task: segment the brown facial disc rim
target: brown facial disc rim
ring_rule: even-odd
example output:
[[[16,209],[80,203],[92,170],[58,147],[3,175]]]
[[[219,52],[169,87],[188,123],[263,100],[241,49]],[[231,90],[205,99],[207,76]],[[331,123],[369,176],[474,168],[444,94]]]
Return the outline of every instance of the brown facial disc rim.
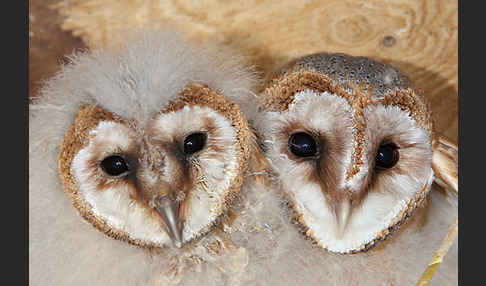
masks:
[[[360,161],[365,135],[365,123],[363,119],[363,111],[367,106],[380,103],[386,106],[396,106],[409,113],[412,119],[416,121],[418,126],[427,132],[432,143],[434,142],[436,134],[433,121],[428,104],[423,98],[417,95],[412,88],[394,88],[379,99],[375,99],[370,92],[366,92],[358,83],[348,83],[353,89],[346,89],[342,87],[332,78],[311,68],[305,69],[299,69],[294,66],[295,60],[284,73],[276,74],[262,93],[264,103],[261,108],[262,112],[268,111],[287,112],[297,93],[306,90],[312,90],[319,93],[328,92],[344,97],[352,108],[356,111],[354,115],[357,126],[356,140],[358,141],[357,147],[353,154],[353,166],[347,174],[347,180],[357,173],[364,162]],[[359,248],[345,253],[356,253],[369,250],[375,246],[378,242],[386,239],[402,225],[410,217],[417,206],[423,202],[430,187],[428,183],[422,191],[416,194],[397,218],[373,240],[359,247]],[[297,211],[295,205],[287,193],[287,199],[295,214],[298,223],[306,234],[321,247],[332,252],[314,237],[313,233],[305,224],[301,215]]]

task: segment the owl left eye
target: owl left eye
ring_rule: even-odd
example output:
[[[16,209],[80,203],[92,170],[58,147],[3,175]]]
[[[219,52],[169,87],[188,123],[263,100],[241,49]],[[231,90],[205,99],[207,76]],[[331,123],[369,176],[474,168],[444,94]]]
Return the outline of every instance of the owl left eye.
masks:
[[[387,143],[389,144],[382,144],[379,148],[376,157],[375,161],[377,169],[388,169],[394,166],[395,166],[399,159],[399,153],[398,148],[395,144],[391,143]]]
[[[290,151],[295,155],[299,157],[312,157],[318,154],[317,144],[313,136],[307,133],[303,132],[299,132],[291,135],[288,143]]]
[[[128,172],[129,168],[127,163],[124,158],[118,155],[111,155],[113,156],[106,157],[101,163],[101,168],[102,168],[104,172],[111,176],[118,176]]]
[[[207,136],[205,133],[201,132],[197,132],[190,134],[185,137],[183,145],[184,153],[187,155],[193,154],[203,149],[206,143]]]

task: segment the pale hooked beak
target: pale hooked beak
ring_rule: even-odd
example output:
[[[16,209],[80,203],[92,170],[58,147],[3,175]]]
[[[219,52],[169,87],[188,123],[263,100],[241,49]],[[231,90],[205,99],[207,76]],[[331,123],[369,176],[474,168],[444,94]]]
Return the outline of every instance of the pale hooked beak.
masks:
[[[162,224],[165,230],[171,239],[173,243],[176,248],[182,248],[183,239],[182,234],[185,220],[184,211],[185,204],[184,201],[176,201],[172,199],[167,196],[164,197],[156,201],[156,205],[153,210],[161,219],[163,223]]]
[[[350,199],[345,198],[345,199],[341,201],[336,203],[334,207],[334,212],[336,220],[337,232],[340,237],[342,237],[349,220],[351,213],[352,208],[352,204]]]

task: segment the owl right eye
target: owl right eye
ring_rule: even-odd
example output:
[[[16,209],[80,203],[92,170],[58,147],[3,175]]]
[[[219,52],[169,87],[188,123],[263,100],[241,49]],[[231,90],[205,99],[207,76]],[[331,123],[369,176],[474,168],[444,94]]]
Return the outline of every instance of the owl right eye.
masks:
[[[398,147],[395,144],[391,143],[387,143],[389,144],[384,144],[380,145],[378,150],[377,153],[375,161],[376,161],[376,168],[379,169],[389,169],[397,164],[398,161],[400,156],[399,155]]]
[[[129,167],[124,158],[118,155],[114,155],[107,157],[102,161],[100,165],[104,172],[111,176],[118,176],[123,174],[129,171]]]
[[[300,133],[295,133],[290,136],[288,144],[289,144],[289,150],[295,155],[299,157],[309,157],[316,156],[318,153],[316,140],[310,134],[303,132],[298,132]]]
[[[183,150],[186,155],[194,154],[195,153],[203,149],[206,143],[207,137],[207,135],[203,132],[196,132],[191,134],[190,134],[185,137],[183,145]]]

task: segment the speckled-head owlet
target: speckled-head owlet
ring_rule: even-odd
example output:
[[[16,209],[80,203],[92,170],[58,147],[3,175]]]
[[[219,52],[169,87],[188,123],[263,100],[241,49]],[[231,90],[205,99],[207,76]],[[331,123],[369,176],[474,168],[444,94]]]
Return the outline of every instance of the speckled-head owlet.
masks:
[[[49,285],[72,284],[65,281],[53,281],[63,273],[71,273],[70,279],[81,278],[67,269],[90,267],[81,277],[87,277],[98,271],[107,272],[109,268],[118,273],[130,273],[139,268],[140,273],[118,276],[129,281],[128,277],[140,277],[149,267],[137,267],[145,262],[127,249],[115,251],[118,246],[105,243],[106,237],[78,223],[83,219],[105,235],[145,247],[179,247],[204,235],[216,224],[242,186],[244,173],[247,169],[253,136],[237,103],[254,89],[256,82],[254,74],[242,64],[241,59],[207,46],[189,45],[173,31],[143,31],[119,47],[114,46],[74,55],[55,77],[47,81],[40,95],[30,107],[30,196],[30,246],[31,264],[36,282],[50,281]],[[48,270],[58,269],[56,276]],[[143,279],[134,284],[143,284]]]
[[[343,54],[318,53],[294,60],[273,77],[261,94],[262,101],[261,114],[255,122],[265,148],[266,155],[279,176],[284,190],[300,224],[304,227],[306,234],[322,247],[336,253],[354,253],[369,249],[392,234],[421,204],[428,194],[434,178],[457,191],[457,148],[438,134],[434,126],[430,110],[424,98],[413,89],[407,76],[392,66],[364,57],[355,57]]]

